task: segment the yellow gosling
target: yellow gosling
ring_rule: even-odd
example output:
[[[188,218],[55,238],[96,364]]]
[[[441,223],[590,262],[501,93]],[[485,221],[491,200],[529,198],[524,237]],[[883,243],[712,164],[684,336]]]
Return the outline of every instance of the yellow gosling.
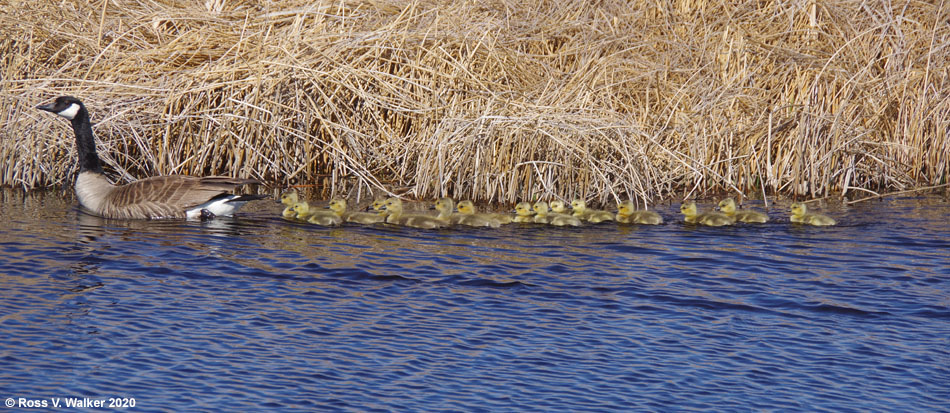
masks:
[[[447,197],[436,200],[435,207],[439,214],[436,218],[448,224],[481,227],[498,227],[499,224],[483,217],[458,213],[453,213],[455,206],[454,200],[450,198]]]
[[[347,211],[347,204],[345,200],[341,198],[335,198],[330,201],[329,206],[330,210],[332,211],[342,218],[344,222],[350,222],[364,224],[368,224],[384,222],[386,217],[378,213]]]
[[[545,202],[538,202],[534,204],[533,208],[535,212],[534,223],[543,223],[558,226],[580,226],[581,224],[580,220],[569,215],[551,213],[548,204]]]
[[[554,200],[549,203],[550,211],[552,211],[548,214],[554,213],[552,214],[571,215],[567,208],[564,202],[559,200]]]
[[[308,203],[306,201],[302,202],[298,202],[294,207],[297,219],[306,221],[314,224],[327,226],[332,225],[338,225],[342,223],[342,218],[333,212],[332,211],[315,209],[310,207]]]
[[[511,215],[500,213],[478,213],[472,201],[468,200],[463,200],[456,207],[461,214],[482,216],[497,222],[500,224],[506,224],[511,223],[513,219]]]
[[[552,225],[555,220],[559,222],[565,224],[553,224],[556,225],[569,225],[574,226],[569,222],[573,222],[568,218],[574,218],[567,209],[567,208],[564,202],[559,200],[555,200],[550,202],[551,212],[548,213],[548,218],[552,221],[548,223],[551,223]],[[580,219],[577,220],[580,222]]]
[[[389,198],[385,203],[383,207],[386,211],[388,215],[386,219],[387,223],[425,229],[441,228],[447,226],[448,224],[436,218],[431,216],[411,214],[403,214],[403,208],[402,201],[397,198]]]
[[[310,210],[309,205],[306,201],[302,202],[298,202],[293,205],[292,209],[294,213],[293,218],[305,221],[309,218],[310,214]]]
[[[548,216],[549,212],[549,206],[546,202],[540,201],[535,203],[532,207],[535,214],[534,215],[532,222],[545,224],[549,223],[550,219]]]
[[[820,214],[807,212],[807,207],[801,203],[793,203],[791,206],[791,214],[790,218],[791,222],[796,223],[819,226],[831,226],[836,225],[836,221],[830,217]]]
[[[438,214],[436,218],[447,224],[457,224],[461,214],[454,214],[454,200],[447,197],[438,199],[435,203],[434,208]]]
[[[490,214],[476,214],[474,210],[474,206],[471,201],[462,201],[457,206],[459,213],[452,215],[457,217],[457,223],[463,225],[485,227],[491,227],[496,228],[500,226],[501,222],[497,219],[493,218]]]
[[[689,201],[682,204],[680,209],[685,218],[685,222],[711,226],[720,226],[731,225],[735,223],[735,219],[721,213],[712,211],[700,214],[698,212],[695,202]]]
[[[343,221],[341,217],[330,211],[315,211],[307,220],[308,223],[324,226],[334,226],[342,224]]]
[[[281,195],[280,202],[286,206],[282,212],[282,216],[286,218],[296,218],[296,213],[294,210],[294,206],[298,201],[299,203],[297,191],[291,191]]]
[[[516,215],[513,219],[514,222],[525,223],[530,223],[534,222],[534,212],[530,203],[526,202],[521,202],[516,205],[515,209]]]
[[[615,218],[618,223],[637,224],[659,225],[663,223],[662,217],[657,213],[652,211],[636,210],[633,201],[627,201],[618,204],[618,211]]]
[[[768,223],[769,217],[765,214],[749,210],[736,210],[736,204],[733,198],[727,198],[720,201],[718,205],[721,212],[731,217],[740,222],[749,223]]]
[[[597,223],[614,220],[614,214],[601,210],[588,209],[585,201],[576,198],[571,204],[573,212],[573,217],[593,223]]]

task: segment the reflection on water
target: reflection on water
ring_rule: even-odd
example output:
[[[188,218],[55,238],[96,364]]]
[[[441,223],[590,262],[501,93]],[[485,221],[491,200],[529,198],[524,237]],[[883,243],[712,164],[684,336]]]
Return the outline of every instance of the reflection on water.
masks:
[[[950,205],[944,198],[903,198],[846,207],[831,204],[821,208],[839,220],[837,228],[789,226],[783,204],[769,212],[779,217],[768,224],[716,229],[679,225],[675,204],[661,210],[668,223],[657,227],[619,227],[607,224],[572,229],[509,225],[499,229],[416,230],[379,225],[324,228],[282,220],[277,205],[250,203],[239,217],[203,222],[106,220],[79,212],[67,193],[2,190],[0,194],[0,329],[0,397],[135,397],[138,411],[255,410],[306,411],[318,410],[399,411],[464,410],[671,410],[932,411],[945,409],[950,360],[950,256]]]

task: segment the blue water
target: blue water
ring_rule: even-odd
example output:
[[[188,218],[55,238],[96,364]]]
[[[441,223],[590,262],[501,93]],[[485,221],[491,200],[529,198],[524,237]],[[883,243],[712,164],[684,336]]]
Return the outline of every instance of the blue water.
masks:
[[[275,203],[252,203],[241,217],[210,222],[130,222],[102,220],[81,213],[63,192],[27,193],[5,190],[0,192],[0,399],[13,398],[16,412],[21,398],[52,403],[52,398],[135,399],[134,411],[742,411],[950,411],[950,205],[945,198],[902,198],[851,206],[825,206],[841,225],[832,228],[792,227],[784,217],[787,204],[771,210],[773,223],[725,228],[695,228],[677,223],[677,204],[658,206],[668,223],[657,227],[590,226],[578,229],[511,225],[498,229],[416,230],[385,226],[350,226],[328,229],[283,220]]]

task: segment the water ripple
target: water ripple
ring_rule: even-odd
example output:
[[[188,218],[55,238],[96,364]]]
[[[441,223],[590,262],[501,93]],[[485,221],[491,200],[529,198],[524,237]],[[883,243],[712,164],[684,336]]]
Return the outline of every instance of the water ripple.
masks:
[[[206,222],[126,222],[97,219],[77,211],[58,194],[32,195],[4,191],[0,270],[0,387],[8,397],[136,397],[136,411],[313,410],[376,411],[706,411],[711,410],[884,411],[937,411],[945,409],[950,378],[950,277],[946,200],[915,199],[857,207],[835,228],[803,228],[782,222],[722,229],[688,227],[675,222],[648,228],[601,225],[572,229],[512,225],[497,229],[423,231],[381,225],[322,228],[282,220],[266,205],[237,218]],[[892,225],[880,221],[892,216],[910,217]]]

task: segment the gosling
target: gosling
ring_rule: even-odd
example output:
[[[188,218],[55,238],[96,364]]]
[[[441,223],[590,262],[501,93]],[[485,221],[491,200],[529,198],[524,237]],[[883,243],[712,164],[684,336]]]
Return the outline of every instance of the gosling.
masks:
[[[793,203],[791,206],[791,211],[790,222],[818,226],[831,226],[836,225],[836,221],[830,217],[821,214],[813,213],[807,213],[807,207],[801,203]]]
[[[437,219],[450,224],[478,227],[499,227],[499,223],[480,216],[457,213],[452,213],[455,207],[454,202],[451,198],[441,198],[435,203],[435,207],[439,214]]]
[[[554,200],[549,203],[550,210],[549,215],[555,215],[553,214],[564,215],[571,215],[567,208],[564,202],[559,200]]]
[[[291,219],[296,217],[296,213],[294,210],[294,205],[299,202],[298,195],[296,191],[291,191],[281,195],[280,202],[286,206],[282,212],[282,216],[286,218],[291,218]]]
[[[513,219],[514,222],[523,223],[530,223],[534,222],[534,212],[530,203],[526,202],[521,202],[516,205],[515,209],[516,215]]]
[[[512,222],[513,218],[509,214],[497,213],[477,213],[476,209],[472,201],[468,200],[462,200],[456,207],[461,214],[466,214],[486,217],[492,220],[496,221],[500,224],[508,224]]]
[[[442,228],[448,225],[444,222],[432,216],[409,214],[403,214],[403,207],[401,199],[396,198],[389,198],[382,207],[387,213],[386,223],[400,225],[417,228],[428,229]]]
[[[559,200],[555,200],[550,202],[550,210],[548,213],[548,218],[552,220],[556,218],[561,218],[561,220],[573,217],[568,210],[564,202]],[[578,218],[578,222],[582,220]]]
[[[722,213],[712,211],[700,214],[697,211],[696,202],[690,201],[682,204],[680,209],[685,218],[685,222],[710,226],[719,226],[732,225],[735,223],[735,219]]]
[[[297,219],[306,221],[313,224],[325,226],[334,226],[342,223],[342,218],[332,211],[315,209],[311,208],[307,202],[303,201],[294,205],[294,209]]]
[[[768,223],[769,217],[765,214],[749,210],[736,210],[736,204],[733,198],[727,198],[720,201],[718,205],[720,211],[725,214],[733,218],[738,222],[751,223]]]
[[[657,213],[652,211],[636,210],[633,201],[627,201],[618,204],[618,210],[615,219],[618,223],[633,224],[638,224],[659,225],[663,223],[663,218]]]
[[[573,217],[593,223],[597,223],[614,220],[614,215],[609,212],[601,210],[588,209],[585,201],[576,198],[571,204],[573,212]]]
[[[580,220],[572,216],[562,214],[550,213],[549,205],[546,202],[540,201],[534,204],[533,209],[535,212],[534,222],[548,224],[558,226],[580,226],[581,224]]]
[[[378,213],[347,211],[347,204],[345,200],[341,198],[335,198],[330,201],[329,206],[330,210],[337,214],[344,222],[350,222],[362,224],[370,224],[384,222],[386,218]]]

